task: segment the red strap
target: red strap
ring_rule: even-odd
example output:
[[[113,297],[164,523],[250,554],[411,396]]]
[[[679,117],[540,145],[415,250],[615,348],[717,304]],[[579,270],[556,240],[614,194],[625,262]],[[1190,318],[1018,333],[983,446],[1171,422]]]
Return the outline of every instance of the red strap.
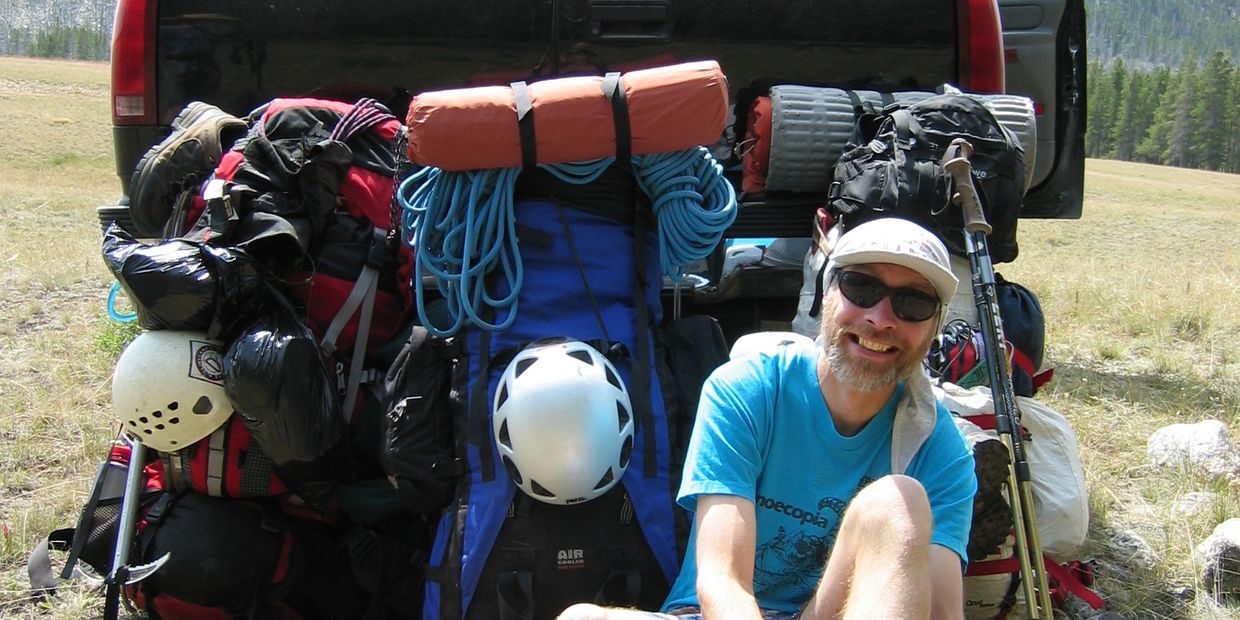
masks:
[[[977,426],[983,430],[996,430],[996,421],[994,413],[981,413],[972,415],[960,416],[965,420]]]
[[[1032,377],[1035,371],[1032,361],[1024,352],[1009,342],[1004,341],[1011,353],[1010,358],[1013,364],[1028,375]]]
[[[1078,575],[1083,574],[1087,576],[1091,573],[1088,566],[1077,562],[1071,562],[1068,567],[1059,565],[1044,555],[1043,562],[1051,584],[1052,593],[1056,606],[1060,606],[1066,598],[1066,593],[1071,593],[1087,603],[1095,610],[1101,609],[1104,604],[1100,596],[1088,587]],[[964,576],[984,576],[1020,572],[1019,560],[1014,556],[1008,558],[970,563]]]
[[[1005,574],[1019,572],[1020,568],[1018,559],[1014,556],[1008,558],[975,562],[970,562],[964,575],[967,576],[986,576],[1000,574]]]
[[[1054,376],[1054,369],[1052,368],[1035,375],[1033,375],[1032,380],[1033,386],[1035,390],[1039,389],[1044,385],[1052,380]]]
[[[1054,580],[1055,584],[1052,588],[1052,595],[1056,595],[1056,605],[1061,606],[1066,597],[1066,593],[1071,593],[1090,605],[1093,610],[1103,609],[1104,603],[1099,595],[1088,587],[1077,575],[1083,572],[1088,575],[1091,571],[1079,563],[1071,563],[1073,570],[1055,563],[1044,557],[1044,561],[1049,577]]]

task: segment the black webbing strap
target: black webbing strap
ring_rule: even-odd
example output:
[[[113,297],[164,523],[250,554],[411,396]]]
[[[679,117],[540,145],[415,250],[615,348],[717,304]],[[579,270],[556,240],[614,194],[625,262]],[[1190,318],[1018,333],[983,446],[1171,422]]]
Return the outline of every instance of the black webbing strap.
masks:
[[[523,166],[527,168],[534,167],[537,163],[537,152],[536,137],[532,104],[528,90],[528,86],[523,80],[509,84],[513,90],[521,145]]]
[[[866,104],[853,90],[845,90],[845,92],[849,98],[853,108],[854,117],[859,116],[864,113],[872,112],[871,107]]]
[[[593,311],[602,336],[605,341],[610,342],[611,338],[609,334],[598,302],[592,291],[573,237],[572,231],[564,212],[564,206],[557,200],[553,199],[567,246],[569,250],[581,281],[583,289]],[[606,349],[599,349],[606,355]]]
[[[482,481],[492,481],[495,476],[495,466],[491,451],[492,438],[488,430],[488,389],[490,377],[490,370],[493,361],[490,353],[491,339],[491,331],[483,329],[480,334],[477,373],[474,377],[474,385],[469,397],[467,425],[468,429],[467,440],[477,448],[480,461],[480,473]],[[483,308],[484,320],[491,321],[493,311],[489,305]]]
[[[533,620],[534,614],[533,574],[528,571],[511,571],[498,574],[496,581],[496,591],[498,603],[499,620]]]
[[[643,472],[646,477],[657,476],[657,458],[656,431],[653,416],[650,342],[651,336],[649,310],[646,303],[646,258],[645,227],[648,214],[647,205],[640,204],[635,208],[633,233],[634,241],[634,300],[636,312],[635,339],[635,352],[631,373],[635,386],[634,392],[639,396],[631,399],[635,417],[643,432],[645,458]]]
[[[88,537],[84,529],[82,536],[77,536],[75,528],[65,528],[53,531],[32,550],[27,562],[27,573],[32,589],[32,595],[35,600],[43,600],[48,595],[55,593],[58,582],[51,566],[50,551],[55,550],[63,551],[68,550],[77,539],[84,539]],[[72,565],[67,572],[72,573]]]
[[[817,270],[815,278],[815,289],[814,298],[811,307],[808,312],[808,316],[813,317],[819,317],[821,312],[823,297],[825,293],[825,286],[824,277],[830,261],[824,261],[823,265]]]
[[[60,575],[61,579],[70,579],[73,574],[73,570],[80,557],[91,531],[93,518],[101,500],[105,476],[106,478],[111,460],[110,458],[98,466],[96,476],[90,496],[80,515],[75,530],[84,534],[73,538],[68,558]]]
[[[627,103],[623,80],[619,72],[612,72],[605,75],[602,84],[602,92],[609,100],[611,104],[615,132],[616,146],[615,155],[617,164],[623,167],[629,167],[631,158],[631,133]]]

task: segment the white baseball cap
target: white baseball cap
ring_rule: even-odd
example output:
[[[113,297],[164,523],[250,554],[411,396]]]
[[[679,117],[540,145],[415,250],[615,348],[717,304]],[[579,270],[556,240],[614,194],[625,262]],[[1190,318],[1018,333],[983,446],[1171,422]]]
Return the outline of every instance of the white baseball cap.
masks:
[[[899,265],[917,272],[933,285],[942,305],[947,305],[955,294],[959,282],[951,269],[948,251],[936,235],[912,221],[899,218],[882,218],[865,222],[841,235],[831,251],[827,268],[824,272],[824,278],[828,278],[835,270],[848,265],[887,263]],[[824,290],[830,282],[824,282]]]

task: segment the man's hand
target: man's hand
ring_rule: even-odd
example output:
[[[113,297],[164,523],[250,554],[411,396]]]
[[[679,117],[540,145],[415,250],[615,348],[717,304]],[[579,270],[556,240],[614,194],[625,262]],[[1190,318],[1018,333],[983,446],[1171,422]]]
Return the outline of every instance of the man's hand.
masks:
[[[695,555],[698,569],[696,586],[704,620],[750,618],[757,620],[762,617],[753,594],[753,574],[756,540],[756,518],[754,504],[747,499],[728,495],[705,495],[698,498],[695,518],[697,531]]]

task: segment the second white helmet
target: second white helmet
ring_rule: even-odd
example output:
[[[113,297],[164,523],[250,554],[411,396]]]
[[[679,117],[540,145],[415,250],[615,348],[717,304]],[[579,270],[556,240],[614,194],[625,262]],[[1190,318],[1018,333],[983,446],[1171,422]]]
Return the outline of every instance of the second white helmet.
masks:
[[[563,337],[536,341],[516,355],[498,382],[493,405],[493,432],[499,454],[513,481],[528,495],[546,503],[564,505],[589,501],[609,491],[619,480],[629,464],[633,446],[634,424],[631,402],[626,388],[615,368],[597,349],[583,342]]]
[[[223,388],[223,345],[198,332],[158,330],[141,333],[124,350],[115,367],[112,384],[113,403],[124,431],[155,450],[173,452],[195,443],[224,424],[235,411]]]

